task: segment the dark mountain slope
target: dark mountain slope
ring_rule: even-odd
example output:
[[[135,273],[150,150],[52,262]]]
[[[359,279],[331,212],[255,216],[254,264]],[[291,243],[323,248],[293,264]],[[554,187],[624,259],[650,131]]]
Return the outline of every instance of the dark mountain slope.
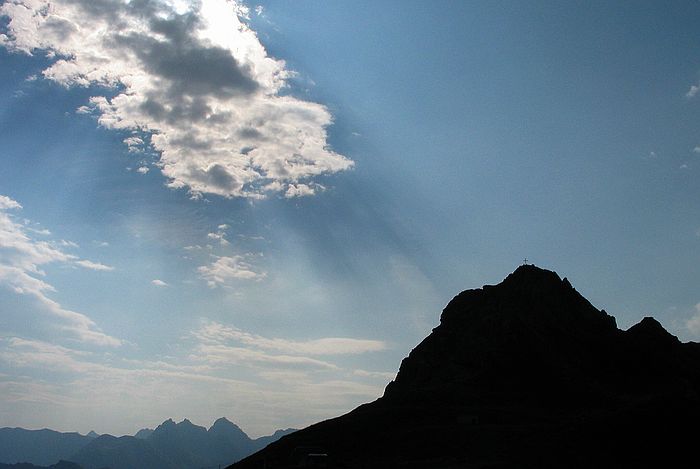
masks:
[[[183,465],[178,465],[169,457],[159,452],[151,445],[147,441],[130,436],[115,437],[110,435],[101,435],[70,458],[87,469],[94,469],[108,467],[112,469],[175,469],[187,467]]]
[[[186,419],[176,424],[173,420],[169,419],[158,426],[146,441],[158,452],[164,455],[168,455],[169,459],[178,462],[180,467],[187,468],[203,467],[209,465],[207,457],[210,451],[208,446],[207,429],[204,427],[195,425]]]
[[[30,463],[26,463],[6,464],[0,463],[0,469],[84,469],[80,466],[71,462],[61,460],[57,463],[50,466],[37,466]]]
[[[618,330],[613,317],[595,308],[558,274],[528,265],[520,267],[500,284],[462,292],[444,308],[439,326],[403,360],[396,380],[388,385],[383,397],[341,417],[323,422],[289,435],[231,468],[296,467],[328,459],[331,467],[475,467],[524,468],[567,467],[695,467],[694,429],[700,424],[700,345],[680,342],[649,317],[627,331]],[[327,453],[328,457],[307,455],[311,453]]]
[[[62,459],[66,459],[92,441],[91,437],[81,435],[77,433],[63,433],[47,429],[37,430],[28,430],[20,428],[0,428],[0,463],[18,463],[23,462],[46,466],[53,464]]]

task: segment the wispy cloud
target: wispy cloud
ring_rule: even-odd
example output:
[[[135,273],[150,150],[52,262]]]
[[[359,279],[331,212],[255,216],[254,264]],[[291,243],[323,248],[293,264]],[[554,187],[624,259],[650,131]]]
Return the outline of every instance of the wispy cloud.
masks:
[[[208,239],[217,241],[224,246],[230,244],[226,238],[226,233],[229,227],[227,224],[220,224],[217,228],[217,232],[211,232],[207,234]]]
[[[695,310],[693,316],[686,321],[686,327],[695,337],[700,337],[700,303],[695,305]]]
[[[279,354],[273,354],[262,351],[249,348],[231,346],[223,344],[202,344],[197,347],[196,352],[190,357],[208,363],[219,364],[224,363],[229,365],[234,364],[246,364],[255,366],[264,365],[271,365],[285,368],[301,366],[302,367],[307,367],[329,369],[337,369],[337,366],[329,362],[303,356]]]
[[[376,378],[387,381],[393,380],[396,376],[396,372],[387,372],[369,371],[361,369],[357,369],[353,371],[353,375],[364,377]]]
[[[80,266],[91,270],[102,271],[113,271],[115,268],[101,263],[87,260],[79,260],[74,263]]]
[[[84,341],[104,345],[116,346],[121,344],[120,340],[103,333],[91,319],[85,315],[65,308],[47,295],[55,291],[54,287],[43,279],[46,275],[43,266],[54,263],[74,265],[95,270],[110,270],[110,267],[94,262],[80,259],[76,256],[60,250],[63,243],[33,239],[24,225],[16,222],[8,212],[23,208],[19,203],[6,196],[0,196],[0,286],[4,286],[19,294],[32,297],[47,311],[61,320],[61,328]]]
[[[195,336],[205,343],[218,343],[231,341],[265,350],[272,350],[285,353],[305,355],[330,355],[357,354],[387,350],[387,345],[383,341],[338,337],[316,339],[304,341],[296,341],[278,338],[268,338],[243,331],[239,329],[214,322],[209,322],[195,332]]]
[[[282,61],[270,57],[254,32],[246,25],[247,7],[233,1],[207,0],[192,2],[187,9],[178,8],[179,2],[131,2],[124,0],[15,0],[0,5],[0,14],[9,18],[6,35],[0,35],[0,45],[11,51],[29,54],[43,51],[52,63],[42,73],[43,78],[67,87],[99,85],[110,89],[108,93],[92,97],[88,106],[79,107],[78,113],[95,113],[101,125],[110,129],[130,130],[150,137],[147,141],[136,135],[124,140],[130,151],[140,151],[149,145],[160,154],[159,167],[171,188],[186,188],[194,195],[211,194],[257,198],[276,192],[291,198],[315,193],[314,177],[352,168],[354,162],[332,150],[327,141],[327,129],[333,118],[323,105],[301,100],[283,92],[292,73]]]
[[[41,415],[39,425],[51,424],[45,420],[59,411],[103,418],[108,413],[131,415],[136,411],[145,422],[157,422],[172,414],[172,408],[181,409],[188,417],[210,421],[219,416],[220,408],[230,409],[245,429],[265,433],[290,424],[301,426],[339,414],[380,395],[385,382],[359,373],[350,373],[327,361],[297,355],[265,352],[254,347],[208,342],[195,344],[189,355],[164,359],[124,359],[109,353],[94,351],[88,352],[40,341],[11,337],[0,340],[0,363],[22,371],[22,377],[0,376],[0,391],[3,395],[0,410],[5,418],[31,412],[44,408],[52,411]],[[55,377],[50,384],[30,377],[50,369]],[[153,401],[153,395],[161,395],[161,399]],[[85,425],[100,426],[96,421]],[[85,389],[90,389],[89,398],[85,394]]]
[[[209,265],[200,266],[198,269],[200,276],[206,281],[210,288],[214,288],[218,286],[225,286],[230,285],[232,281],[239,280],[262,280],[267,276],[266,272],[259,270],[249,261],[250,255],[234,255],[232,256],[223,256],[221,257],[213,256],[215,260]]]
[[[169,284],[159,279],[155,279],[151,281],[151,284],[158,287],[169,287]]]

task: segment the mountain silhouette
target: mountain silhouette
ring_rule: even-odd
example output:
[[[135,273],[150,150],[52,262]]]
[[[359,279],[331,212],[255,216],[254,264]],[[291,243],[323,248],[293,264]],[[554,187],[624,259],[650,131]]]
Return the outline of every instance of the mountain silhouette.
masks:
[[[697,459],[694,429],[700,421],[700,344],[680,342],[651,317],[625,331],[618,329],[614,318],[591,304],[555,272],[524,264],[499,284],[461,292],[444,308],[439,325],[403,360],[395,380],[388,385],[382,397],[340,417],[316,424],[271,443],[266,449],[232,465],[230,469],[303,467],[314,466],[355,468],[394,467],[419,468],[585,468],[694,467]]]
[[[88,444],[93,439],[75,432],[65,433],[47,429],[37,430],[28,430],[20,428],[7,428],[0,428],[0,463],[30,463],[42,466],[48,466],[60,460],[68,460],[76,452]]]
[[[87,469],[107,468],[114,469],[145,469],[164,468],[187,467],[176,465],[174,461],[159,452],[147,441],[130,436],[117,437],[105,434],[95,439],[71,457],[70,460],[75,462]]]
[[[152,434],[154,430],[149,428],[143,428],[138,431],[138,432],[134,434],[134,437],[140,439],[146,439]]]
[[[219,418],[209,429],[193,424],[188,418],[176,423],[170,418],[148,433],[141,430],[134,436],[125,436],[118,438],[108,435],[103,435],[95,439],[70,458],[86,469],[98,469],[106,467],[113,469],[197,469],[222,467],[249,455],[293,430],[278,432],[271,436],[252,439],[236,425],[225,418]]]
[[[0,463],[0,469],[83,469],[82,467],[74,463],[62,460],[57,463],[50,466],[39,466],[29,463],[24,463],[6,464]]]
[[[94,432],[85,437],[76,433],[61,433],[50,430],[31,431],[18,428],[0,428],[0,469],[4,468],[3,463],[14,464],[23,463],[17,466],[8,465],[14,469],[39,469],[65,459],[50,469],[197,469],[222,467],[249,455],[294,430],[278,430],[273,435],[252,439],[236,425],[225,418],[220,418],[208,429],[194,424],[186,419],[178,423],[169,418],[154,430],[146,429],[139,430],[134,436],[115,437],[107,434],[95,436]]]

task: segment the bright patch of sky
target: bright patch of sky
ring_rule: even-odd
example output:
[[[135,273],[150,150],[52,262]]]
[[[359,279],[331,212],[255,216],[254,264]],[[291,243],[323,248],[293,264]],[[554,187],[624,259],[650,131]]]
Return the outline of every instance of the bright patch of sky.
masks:
[[[0,5],[0,357],[0,419],[2,425],[127,434],[172,417],[207,424],[224,415],[254,435],[269,434],[277,428],[299,427],[340,414],[379,396],[409,350],[437,324],[441,308],[461,290],[499,281],[525,258],[568,277],[581,292],[626,328],[650,313],[684,340],[698,339],[699,226],[700,30],[699,4],[522,3],[406,2],[167,1],[9,0]]]

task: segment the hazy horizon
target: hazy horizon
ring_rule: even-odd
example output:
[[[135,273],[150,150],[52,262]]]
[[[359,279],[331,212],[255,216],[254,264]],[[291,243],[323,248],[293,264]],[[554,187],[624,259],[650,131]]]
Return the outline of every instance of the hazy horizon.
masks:
[[[98,435],[107,434],[118,437],[125,436],[133,436],[141,430],[155,430],[160,425],[169,419],[167,419],[162,422],[155,424],[146,425],[142,426],[130,433],[112,433],[106,432],[104,433],[96,432]],[[19,428],[30,431],[43,430],[52,430],[64,433],[78,433],[84,436],[86,436],[94,430],[91,430],[85,432],[78,432],[74,430],[59,430],[52,428],[43,427],[39,428],[9,427],[0,427],[1,428]],[[190,419],[184,418],[179,420],[175,419],[171,419],[177,424],[178,424],[185,420],[189,420],[193,425],[206,428],[208,430],[219,419],[214,419],[208,424],[193,421]],[[247,432],[245,428],[240,429],[253,439],[271,435],[278,430],[287,430],[288,428],[275,429],[267,434],[253,435]],[[224,416],[218,418],[225,418],[234,424],[236,424],[236,422]]]
[[[613,315],[624,330],[650,314],[683,341],[700,339],[700,186],[697,181],[700,168],[700,4],[640,2],[382,2],[121,0],[12,0],[0,2],[0,396],[0,426],[130,435],[171,418],[201,424],[225,416],[253,438],[335,417],[379,397],[409,351],[437,325],[442,308],[460,291],[499,282],[525,259],[565,276],[593,305]]]

